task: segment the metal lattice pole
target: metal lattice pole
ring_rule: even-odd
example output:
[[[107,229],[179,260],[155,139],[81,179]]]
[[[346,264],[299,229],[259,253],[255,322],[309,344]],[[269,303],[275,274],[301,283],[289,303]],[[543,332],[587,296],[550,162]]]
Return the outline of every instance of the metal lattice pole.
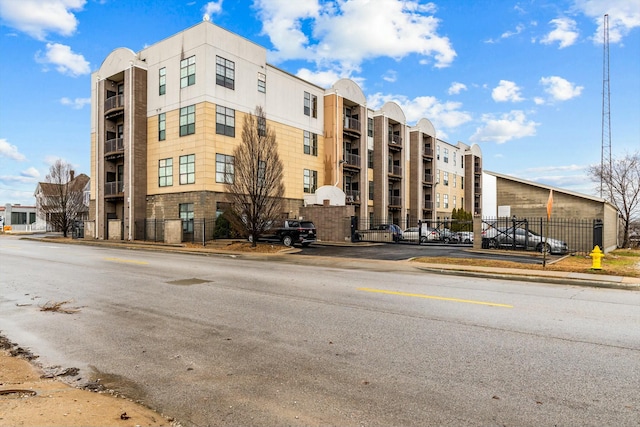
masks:
[[[605,13],[603,23],[604,38],[603,43],[603,87],[602,110],[602,128],[601,151],[600,197],[604,197],[604,187],[610,179],[612,166],[611,155],[611,125],[610,102],[610,88],[609,65],[609,16]]]

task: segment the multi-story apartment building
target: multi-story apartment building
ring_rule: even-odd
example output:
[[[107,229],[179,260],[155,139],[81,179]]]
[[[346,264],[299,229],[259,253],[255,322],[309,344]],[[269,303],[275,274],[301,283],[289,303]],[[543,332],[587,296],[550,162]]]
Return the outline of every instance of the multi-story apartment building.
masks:
[[[323,185],[338,187],[344,191],[344,204],[355,206],[356,216],[401,224],[407,219],[437,219],[453,209],[438,208],[438,193],[446,194],[436,183],[440,173],[456,173],[455,198],[448,201],[466,209],[479,195],[481,170],[470,172],[466,166],[480,164],[480,147],[461,144],[455,147],[438,140],[433,125],[425,118],[410,128],[400,106],[391,102],[374,111],[368,107],[364,93],[353,80],[342,79],[326,90],[266,63],[267,49],[205,21],[137,52],[122,47],[110,53],[92,77],[91,156],[91,218],[95,220],[95,237],[135,239],[137,225],[146,219],[173,219],[214,218],[226,205],[225,184],[234,178],[233,150],[240,142],[244,117],[260,105],[266,113],[267,125],[275,131],[280,155],[284,165],[285,205],[283,215],[296,216],[305,199]],[[455,152],[455,166],[435,157],[434,151],[440,144]]]

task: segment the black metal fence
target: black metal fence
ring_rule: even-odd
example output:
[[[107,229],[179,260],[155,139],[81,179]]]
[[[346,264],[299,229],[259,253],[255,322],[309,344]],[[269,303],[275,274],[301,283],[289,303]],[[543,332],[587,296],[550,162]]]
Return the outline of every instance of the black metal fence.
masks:
[[[209,241],[219,238],[229,238],[231,232],[228,227],[222,226],[216,219],[210,218],[196,218],[188,220],[182,220],[182,242],[187,243],[198,243],[204,246]],[[135,239],[154,242],[165,242],[165,237],[166,219],[147,219],[135,221]]]
[[[553,247],[560,247],[566,242],[567,253],[589,253],[597,243],[602,248],[603,222],[598,219],[573,219],[553,218],[549,220],[545,218],[482,218],[482,248],[493,248],[497,247],[518,250],[539,250],[545,241],[551,243]],[[525,244],[517,238],[516,234],[523,230],[534,234],[533,238]]]
[[[387,242],[411,244],[448,243],[456,243],[469,244],[473,243],[473,221],[446,220],[438,221],[412,219],[391,221],[375,219],[368,219],[351,217],[352,242]]]

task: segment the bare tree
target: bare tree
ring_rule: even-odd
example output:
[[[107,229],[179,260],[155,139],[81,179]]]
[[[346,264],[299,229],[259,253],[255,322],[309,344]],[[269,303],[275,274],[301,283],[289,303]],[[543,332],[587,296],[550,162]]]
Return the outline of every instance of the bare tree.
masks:
[[[44,182],[39,183],[36,193],[36,200],[38,209],[38,215],[45,220],[56,230],[62,232],[66,238],[73,223],[82,214],[86,211],[87,207],[84,203],[84,188],[87,183],[89,178],[84,174],[79,177],[75,177],[74,172],[70,164],[60,159],[58,159],[50,168],[49,173],[46,177]]]
[[[245,117],[242,129],[242,142],[233,151],[234,160],[232,173],[225,173],[227,184],[227,190],[233,214],[230,219],[238,229],[244,230],[255,246],[258,239],[271,224],[280,217],[282,210],[282,201],[284,194],[283,171],[283,164],[278,154],[275,133],[266,123],[266,116],[264,111],[261,107],[257,107],[254,114],[249,114]]]
[[[588,170],[594,182],[603,183],[603,198],[611,202],[618,210],[621,216],[623,223],[623,240],[622,247],[627,247],[629,244],[629,237],[630,227],[633,222],[638,220],[640,216],[640,152],[636,152],[632,154],[627,154],[622,158],[612,160],[611,169],[597,165],[590,166]]]

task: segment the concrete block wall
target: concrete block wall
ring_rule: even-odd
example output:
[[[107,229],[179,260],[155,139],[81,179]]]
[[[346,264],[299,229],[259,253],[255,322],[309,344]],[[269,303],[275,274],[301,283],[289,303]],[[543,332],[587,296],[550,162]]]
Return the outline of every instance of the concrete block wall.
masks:
[[[304,219],[313,221],[317,231],[317,237],[318,241],[336,242],[350,242],[351,237],[350,222],[351,217],[355,215],[355,205],[341,206],[321,206],[315,205],[300,208],[300,216]]]

